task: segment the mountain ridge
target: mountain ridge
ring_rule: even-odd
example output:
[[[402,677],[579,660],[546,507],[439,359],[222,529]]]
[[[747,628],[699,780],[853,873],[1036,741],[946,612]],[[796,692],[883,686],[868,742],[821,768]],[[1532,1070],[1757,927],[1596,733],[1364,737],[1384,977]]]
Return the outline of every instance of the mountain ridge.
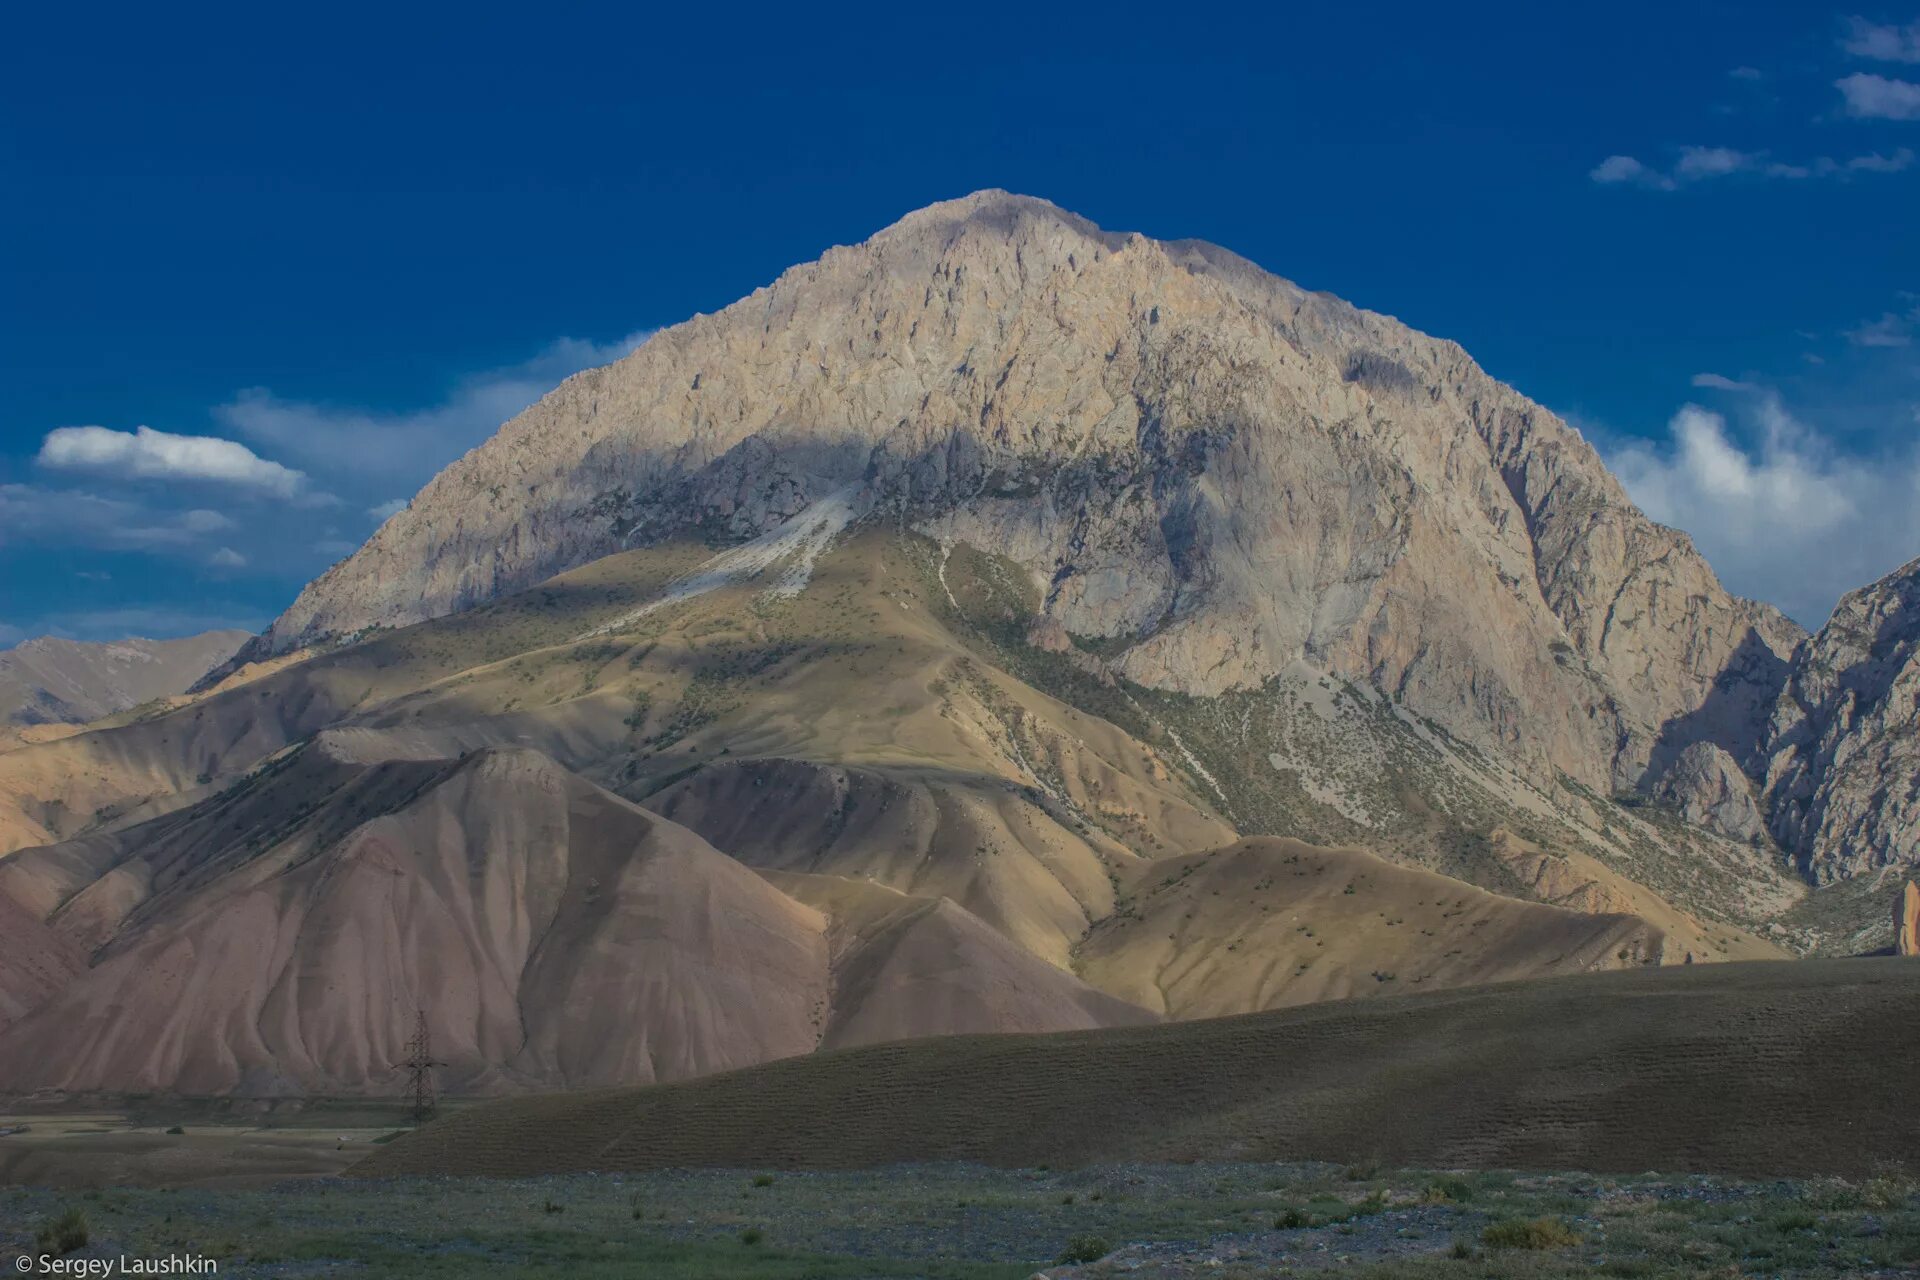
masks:
[[[80,642],[52,636],[35,637],[0,653],[0,727],[88,723],[152,700],[185,691],[253,639],[249,632],[222,629],[172,640],[130,638],[109,642]]]

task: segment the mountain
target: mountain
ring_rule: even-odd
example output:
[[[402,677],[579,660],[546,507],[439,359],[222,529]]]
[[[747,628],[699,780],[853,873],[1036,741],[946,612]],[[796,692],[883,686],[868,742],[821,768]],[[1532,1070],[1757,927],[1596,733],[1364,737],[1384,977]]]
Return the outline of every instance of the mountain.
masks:
[[[496,1091],[682,1078],[809,1051],[951,1032],[1090,1029],[1608,969],[1873,948],[1890,915],[1876,885],[1802,860],[1767,765],[1796,742],[1812,793],[1858,749],[1796,725],[1832,715],[1811,656],[1833,645],[1722,589],[1684,535],[1646,520],[1575,431],[1482,372],[1456,347],[1280,280],[1213,246],[1108,233],[1039,200],[988,192],[930,208],[568,382],[443,473],[261,635],[179,697],[0,755],[0,889],[42,929],[0,960],[13,1026],[0,1030],[0,1079],[70,1091],[377,1093],[421,1009],[454,1089]]]
[[[1796,653],[1762,741],[1764,793],[1773,834],[1812,879],[1825,883],[1897,865],[1920,865],[1920,657],[1920,559],[1843,598],[1825,626]]]
[[[918,211],[859,246],[835,249],[724,310],[663,331],[618,363],[577,375],[440,474],[358,552],[316,580],[250,652],[265,654],[463,610],[613,551],[690,535],[734,541],[755,537],[831,497],[854,515],[883,510],[938,539],[1002,551],[1044,591],[1043,613],[1069,634],[1109,647],[1118,672],[1146,686],[1202,696],[1259,687],[1296,663],[1384,690],[1467,741],[1512,757],[1537,781],[1562,773],[1599,790],[1633,787],[1695,739],[1749,737],[1800,630],[1771,608],[1728,596],[1686,536],[1645,519],[1577,431],[1485,374],[1455,345],[1284,281],[1213,245],[1106,232],[1039,199],[987,191]]]
[[[162,697],[182,692],[227,660],[252,636],[243,631],[225,630],[173,640],[129,639],[104,643],[87,643],[45,636],[28,640],[0,654],[0,726],[88,723]]]

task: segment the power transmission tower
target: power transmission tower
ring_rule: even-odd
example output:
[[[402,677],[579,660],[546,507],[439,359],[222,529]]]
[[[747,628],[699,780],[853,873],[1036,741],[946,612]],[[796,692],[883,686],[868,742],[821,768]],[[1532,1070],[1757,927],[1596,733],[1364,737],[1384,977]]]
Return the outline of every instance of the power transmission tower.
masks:
[[[436,1102],[433,1069],[447,1064],[432,1057],[429,1026],[425,1013],[423,1009],[417,1011],[415,1031],[406,1046],[408,1057],[395,1068],[409,1073],[407,1091],[415,1124],[422,1124],[432,1117],[436,1108]]]

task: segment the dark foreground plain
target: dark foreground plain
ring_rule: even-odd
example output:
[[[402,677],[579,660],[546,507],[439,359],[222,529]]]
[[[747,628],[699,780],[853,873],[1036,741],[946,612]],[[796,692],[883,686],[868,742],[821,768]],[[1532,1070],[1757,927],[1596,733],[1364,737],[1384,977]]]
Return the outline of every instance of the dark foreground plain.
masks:
[[[1075,1280],[1248,1280],[1278,1276],[1526,1280],[1572,1277],[1895,1277],[1920,1267],[1920,1199],[1910,1178],[1774,1180],[1377,1170],[1363,1165],[1129,1164],[1072,1170],[917,1164],[863,1172],[804,1173],[751,1169],[507,1179],[318,1179],[247,1191],[106,1189],[88,1193],[0,1188],[0,1268],[60,1224],[86,1237],[64,1260],[190,1255],[217,1259],[221,1276],[519,1280],[560,1274],[572,1280],[832,1280],[857,1277],[925,1277],[931,1280],[1022,1280],[1036,1273]]]
[[[1065,1034],[951,1037],[806,1056],[686,1083],[512,1099],[475,1107],[387,1145],[352,1170],[358,1176],[548,1174],[682,1168],[861,1169],[914,1161],[1069,1167],[1148,1161],[1364,1160],[1389,1167],[1694,1172],[1760,1176],[1869,1176],[1913,1168],[1920,1155],[1920,1103],[1912,1068],[1920,1059],[1920,964],[1894,958],[1696,966],[1599,974],[1396,998],[1331,1003],[1210,1021]]]

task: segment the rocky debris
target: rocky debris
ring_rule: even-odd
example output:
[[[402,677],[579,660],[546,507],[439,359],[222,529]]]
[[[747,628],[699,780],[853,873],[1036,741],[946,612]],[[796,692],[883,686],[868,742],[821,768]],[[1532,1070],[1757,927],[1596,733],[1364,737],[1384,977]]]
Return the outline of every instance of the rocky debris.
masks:
[[[1920,885],[1909,880],[1895,902],[1895,955],[1920,957]]]
[[[1141,636],[1110,663],[1131,680],[1202,696],[1257,685],[1297,661],[1393,692],[1411,709],[1551,783],[1562,772],[1600,790],[1640,784],[1673,722],[1744,754],[1799,630],[1772,609],[1727,595],[1686,536],[1646,520],[1576,430],[1482,372],[1459,347],[1278,278],[1216,246],[1108,232],[1041,200],[988,191],[918,211],[859,246],[836,248],[722,311],[664,330],[621,362],[575,376],[439,475],[357,553],[315,581],[247,656],[457,611],[620,548],[686,535],[736,542],[757,537],[842,488],[932,534],[1009,554],[1047,585],[1044,612],[1074,636]]]
[[[1876,583],[1843,597],[1827,624],[1797,651],[1764,738],[1764,799],[1772,834],[1816,883],[1824,884],[1884,866],[1920,863],[1920,791],[1912,784],[1920,774],[1920,561],[1915,561]]]
[[[1711,743],[1697,742],[1685,749],[1655,787],[1654,798],[1673,805],[1686,821],[1738,841],[1754,842],[1765,838],[1765,823],[1747,778],[1727,751]]]

